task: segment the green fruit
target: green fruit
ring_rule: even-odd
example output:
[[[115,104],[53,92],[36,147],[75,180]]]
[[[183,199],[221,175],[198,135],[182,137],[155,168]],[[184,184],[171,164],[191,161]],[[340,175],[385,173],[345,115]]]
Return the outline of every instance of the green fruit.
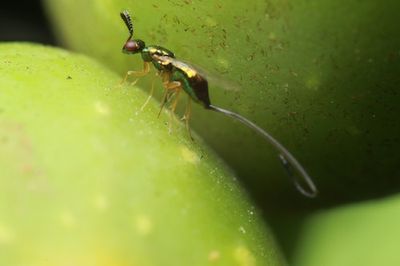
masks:
[[[398,195],[390,198],[350,205],[327,211],[322,212],[307,219],[300,235],[300,239],[297,243],[297,249],[295,259],[292,265],[301,266],[318,266],[322,265],[327,266],[374,266],[378,265],[393,266],[400,265],[399,243],[400,235],[400,196]]]
[[[388,0],[379,3],[374,0],[358,1],[334,0],[288,1],[284,0],[226,1],[140,1],[136,0],[96,1],[47,0],[48,13],[54,24],[56,33],[68,47],[97,57],[122,75],[128,70],[141,70],[140,56],[127,56],[121,53],[121,48],[129,34],[119,15],[120,10],[129,9],[133,15],[136,37],[145,40],[147,44],[158,44],[173,50],[178,57],[222,76],[230,82],[239,85],[240,89],[223,90],[219,84],[210,80],[211,101],[216,105],[237,111],[266,129],[293,152],[315,180],[321,191],[319,201],[334,203],[352,199],[359,199],[388,193],[400,185],[398,174],[400,123],[397,123],[400,110],[398,89],[400,68],[400,37],[398,33],[400,1]],[[282,206],[284,198],[292,208],[300,202],[286,177],[273,148],[251,131],[221,115],[209,113],[200,107],[194,110],[192,122],[194,129],[233,167],[264,205],[271,207],[271,198],[279,198]],[[143,78],[140,82],[148,87],[151,78]]]
[[[0,265],[76,265],[119,266],[134,265],[283,265],[284,261],[269,230],[234,178],[215,155],[197,139],[196,143],[190,140],[183,126],[175,121],[172,134],[168,134],[168,114],[163,112],[157,120],[158,105],[152,100],[143,112],[138,111],[148,96],[133,86],[118,86],[120,78],[103,66],[85,57],[54,48],[30,44],[0,44]]]

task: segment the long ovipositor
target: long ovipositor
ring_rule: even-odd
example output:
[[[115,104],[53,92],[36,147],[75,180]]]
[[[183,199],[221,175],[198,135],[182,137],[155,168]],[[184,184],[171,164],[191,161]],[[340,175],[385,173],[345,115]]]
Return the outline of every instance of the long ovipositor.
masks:
[[[124,53],[131,54],[140,53],[144,62],[144,69],[141,71],[129,71],[124,80],[130,75],[138,77],[146,75],[150,70],[149,64],[153,64],[161,77],[165,90],[162,106],[168,101],[168,94],[176,95],[175,99],[171,105],[171,111],[174,112],[177,104],[179,94],[181,90],[185,91],[189,98],[195,102],[203,105],[206,109],[221,113],[234,119],[242,123],[259,134],[272,145],[275,149],[279,151],[279,158],[288,175],[292,178],[296,188],[304,195],[308,197],[314,197],[319,193],[311,178],[302,166],[292,154],[279,142],[268,133],[253,122],[242,116],[234,112],[212,105],[210,101],[207,79],[194,67],[189,64],[177,59],[173,52],[161,46],[154,45],[146,46],[145,42],[139,39],[133,39],[133,24],[130,15],[126,10],[120,14],[128,29],[130,34],[122,49]],[[190,116],[190,101],[184,117],[186,121],[186,125],[190,134],[188,123]],[[302,186],[297,178],[298,174],[302,178],[302,182],[307,185],[308,189],[306,189]]]

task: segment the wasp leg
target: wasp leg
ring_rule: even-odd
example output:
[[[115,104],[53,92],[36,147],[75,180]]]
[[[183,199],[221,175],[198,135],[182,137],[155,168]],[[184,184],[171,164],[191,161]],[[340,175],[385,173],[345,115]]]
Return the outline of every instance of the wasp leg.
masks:
[[[127,80],[129,76],[133,76],[138,78],[141,77],[142,77],[148,74],[150,70],[150,63],[148,62],[144,62],[143,69],[144,70],[138,71],[128,71],[125,76],[123,80],[119,83],[122,84],[124,84]],[[133,85],[137,82],[137,80],[139,79],[137,79],[130,84]]]
[[[176,110],[177,104],[179,100],[180,90],[181,92],[181,87],[177,87],[179,88],[176,88],[176,92],[174,94],[175,97],[173,103],[171,105],[170,109],[172,114],[174,114],[175,110]]]
[[[145,102],[140,109],[140,111],[143,111],[145,107],[148,103],[152,97],[154,92],[154,88],[155,78],[153,78],[151,88],[150,93],[148,97]],[[158,74],[155,75],[158,76]]]
[[[185,115],[180,119],[185,121],[186,128],[189,135],[192,141],[194,141],[194,138],[192,136],[189,123],[191,115],[191,99],[189,95],[188,98],[188,102],[186,106]]]
[[[163,85],[165,90],[164,95],[161,101],[161,107],[159,112],[158,113],[158,117],[160,116],[161,112],[165,105],[169,100],[168,96],[170,95],[171,91],[175,93],[177,89],[181,87],[181,83],[178,81],[170,81],[170,73],[164,72],[162,73],[161,73]]]
[[[163,83],[165,90],[161,104],[161,107],[157,117],[159,117],[166,103],[167,102],[169,101],[169,97],[167,96],[171,95],[171,91],[173,93],[177,91],[177,90],[181,88],[181,83],[177,81],[163,81]]]
[[[179,96],[181,91],[181,87],[179,87],[175,89],[175,90],[172,94],[171,98],[174,97],[172,102],[169,108],[170,108],[170,116],[169,129],[169,133],[173,132],[172,131],[172,126],[174,119],[174,115],[177,105],[177,104],[179,100]]]
[[[168,91],[166,88],[165,90],[161,101],[160,110],[157,117],[159,117],[163,109],[163,106],[164,108],[166,102],[167,102],[168,95]]]

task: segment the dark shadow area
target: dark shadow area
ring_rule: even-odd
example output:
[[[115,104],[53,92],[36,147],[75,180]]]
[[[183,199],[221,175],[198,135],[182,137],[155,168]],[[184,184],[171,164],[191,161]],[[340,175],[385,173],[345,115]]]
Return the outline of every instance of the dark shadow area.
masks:
[[[37,0],[22,0],[20,1],[3,1],[0,11],[0,41],[26,41],[47,44],[55,44],[55,39],[46,20],[41,1]]]

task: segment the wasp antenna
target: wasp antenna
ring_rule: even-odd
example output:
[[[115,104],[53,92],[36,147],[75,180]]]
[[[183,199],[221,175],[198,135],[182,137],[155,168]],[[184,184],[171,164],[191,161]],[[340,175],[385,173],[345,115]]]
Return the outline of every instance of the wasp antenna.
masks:
[[[255,131],[262,136],[280,152],[279,157],[283,166],[290,178],[292,178],[295,186],[298,191],[305,196],[312,198],[316,197],[318,193],[317,189],[311,178],[302,166],[290,152],[280,143],[267,132],[248,119],[236,113],[212,105],[208,105],[208,109],[218,112],[233,118],[237,120]],[[296,176],[292,171],[292,168],[299,174],[303,181],[308,187],[308,189],[304,189]]]
[[[126,25],[129,31],[130,35],[128,39],[128,40],[132,38],[133,34],[133,25],[129,12],[126,10],[125,10],[121,12],[120,15],[122,19]]]

